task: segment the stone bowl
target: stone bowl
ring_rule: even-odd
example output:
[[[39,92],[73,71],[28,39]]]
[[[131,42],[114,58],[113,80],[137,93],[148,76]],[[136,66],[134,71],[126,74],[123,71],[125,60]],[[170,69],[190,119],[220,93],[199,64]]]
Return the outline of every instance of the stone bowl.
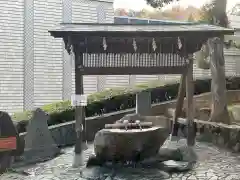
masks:
[[[103,161],[117,161],[115,162],[122,161],[138,161],[155,156],[158,153],[159,149],[168,137],[168,132],[167,128],[159,127],[150,127],[152,128],[141,129],[143,130],[137,129],[131,129],[127,130],[121,129],[103,129],[97,132],[95,136],[94,143],[94,150],[97,158]]]

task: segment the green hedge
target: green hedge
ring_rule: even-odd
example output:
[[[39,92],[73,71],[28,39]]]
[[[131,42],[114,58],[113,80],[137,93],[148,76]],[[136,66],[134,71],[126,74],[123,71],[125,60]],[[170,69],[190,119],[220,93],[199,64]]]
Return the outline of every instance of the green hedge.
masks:
[[[179,82],[170,82],[165,84],[158,82],[152,82],[147,84],[139,85],[132,89],[126,88],[122,88],[106,90],[102,92],[93,94],[88,97],[88,104],[86,108],[86,115],[87,117],[99,115],[112,112],[131,108],[135,107],[135,96],[136,92],[143,91],[151,91],[152,103],[157,103],[169,100],[175,99],[177,95],[178,91]],[[50,116],[48,123],[48,125],[52,125],[66,122],[74,120],[74,109],[71,105],[71,101],[64,101],[60,102],[54,103],[43,106],[42,109],[47,112]],[[19,132],[24,132],[29,119],[33,116],[31,111],[26,111],[24,112],[15,113],[12,117],[14,121],[18,124],[17,128]],[[195,94],[199,94],[210,91],[211,79],[199,79],[194,81],[195,87]],[[240,88],[240,77],[235,77],[233,78],[227,78],[227,89],[232,90]]]

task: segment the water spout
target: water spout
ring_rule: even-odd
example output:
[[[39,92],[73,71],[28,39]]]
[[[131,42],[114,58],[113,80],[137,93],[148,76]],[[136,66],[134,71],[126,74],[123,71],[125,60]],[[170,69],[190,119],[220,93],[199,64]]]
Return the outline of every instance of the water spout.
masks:
[[[136,120],[135,123],[139,126],[140,130],[142,130],[142,126],[141,125],[140,120]]]
[[[125,130],[127,131],[128,130],[128,126],[129,122],[128,120],[124,120],[123,123],[125,126]]]

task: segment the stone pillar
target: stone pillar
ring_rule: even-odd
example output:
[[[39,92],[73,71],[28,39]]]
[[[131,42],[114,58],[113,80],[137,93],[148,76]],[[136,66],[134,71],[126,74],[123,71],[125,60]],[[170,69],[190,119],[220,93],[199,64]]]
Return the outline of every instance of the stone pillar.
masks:
[[[142,91],[144,92],[140,92],[136,94],[136,114],[141,114],[139,115],[147,116],[151,115],[151,93],[147,91]]]
[[[62,99],[65,100],[69,100],[71,99],[72,89],[72,56],[67,53],[64,46],[65,46],[63,41],[63,52],[62,56],[63,62],[63,80]],[[72,0],[63,0],[63,8],[62,19],[64,23],[71,23],[72,21]]]
[[[34,0],[25,0],[24,3],[24,72],[23,70],[24,74],[23,95],[23,109],[26,110],[32,110],[34,107]]]

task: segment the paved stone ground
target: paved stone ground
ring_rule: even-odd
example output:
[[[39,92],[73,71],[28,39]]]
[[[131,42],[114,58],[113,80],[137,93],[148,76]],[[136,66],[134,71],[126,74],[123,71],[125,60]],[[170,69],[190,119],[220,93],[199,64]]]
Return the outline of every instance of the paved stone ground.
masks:
[[[84,168],[80,169],[75,169],[71,167],[73,158],[73,149],[71,148],[64,149],[64,154],[63,154],[56,158],[47,162],[41,163],[27,167],[24,167],[18,170],[23,170],[31,174],[30,176],[26,176],[16,173],[7,173],[1,176],[0,180],[14,180],[12,179],[21,180],[148,180],[157,180],[161,179],[176,180],[240,180],[240,156],[232,154],[229,152],[222,150],[220,150],[214,146],[206,143],[198,142],[197,141],[195,149],[199,159],[198,162],[193,170],[189,172],[177,174],[170,174],[163,172],[158,169],[144,169],[134,168],[120,167],[116,169],[98,168],[94,168],[88,169]],[[93,153],[92,145],[90,145],[88,150],[85,151],[86,159],[89,155]]]

